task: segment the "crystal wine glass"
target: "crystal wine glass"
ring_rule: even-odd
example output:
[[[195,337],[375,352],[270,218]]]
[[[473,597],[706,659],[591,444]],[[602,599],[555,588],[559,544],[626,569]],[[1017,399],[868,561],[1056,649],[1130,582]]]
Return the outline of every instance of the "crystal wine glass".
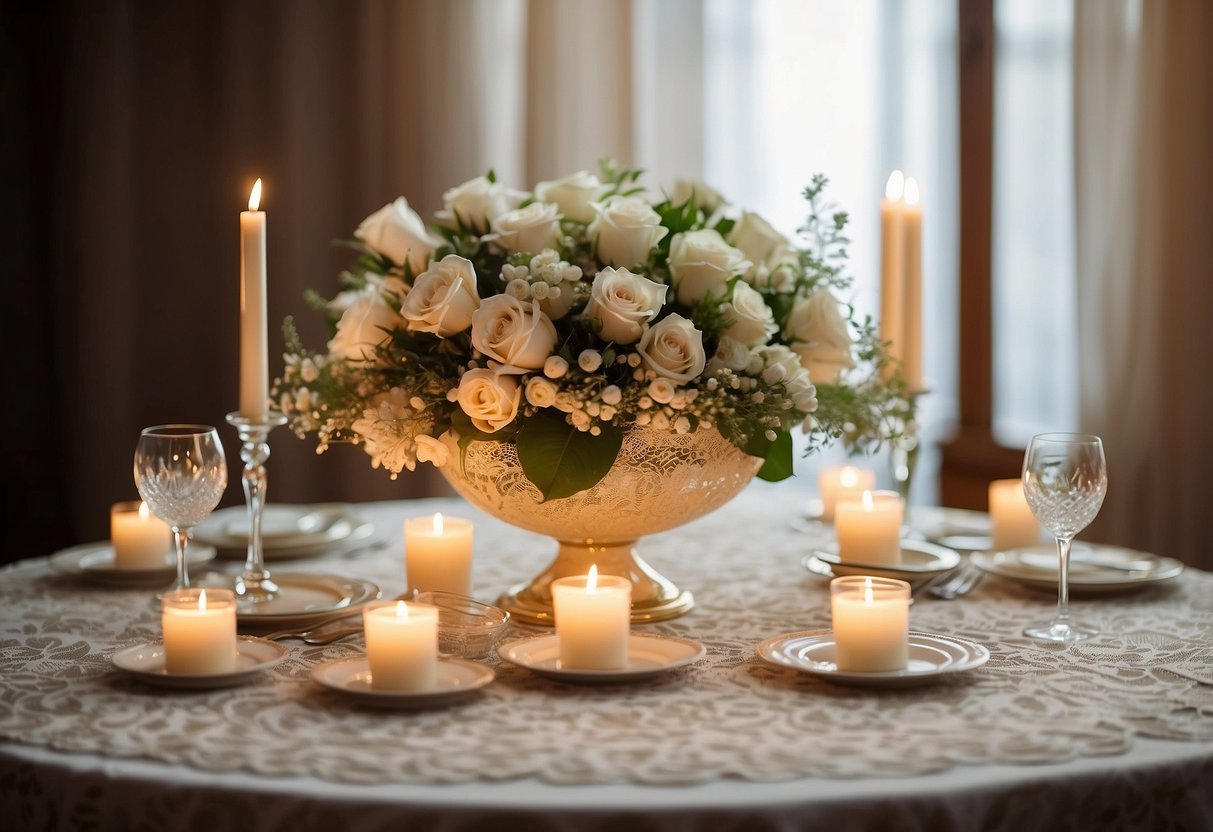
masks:
[[[140,496],[154,514],[172,527],[176,544],[177,574],[174,590],[184,589],[189,587],[185,556],[189,530],[211,513],[223,495],[227,482],[227,465],[223,448],[215,428],[207,425],[185,424],[171,424],[146,428],[141,433],[134,456],[134,477]]]
[[[1050,624],[1025,629],[1024,634],[1032,638],[1067,643],[1086,639],[1099,634],[1099,628],[1072,620],[1068,606],[1068,572],[1071,543],[1074,537],[1091,523],[1101,508],[1107,489],[1106,463],[1101,439],[1093,434],[1051,433],[1034,436],[1025,453],[1022,476],[1024,492],[1030,508],[1041,524],[1055,536],[1057,542],[1059,575],[1057,612]]]

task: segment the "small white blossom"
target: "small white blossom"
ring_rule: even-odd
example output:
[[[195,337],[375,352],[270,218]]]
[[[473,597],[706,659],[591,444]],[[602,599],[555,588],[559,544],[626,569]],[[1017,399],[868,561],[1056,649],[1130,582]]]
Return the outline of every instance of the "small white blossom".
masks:
[[[648,392],[654,401],[663,404],[669,403],[673,398],[675,394],[675,388],[673,382],[665,378],[658,378],[649,383]]]
[[[578,364],[583,371],[590,373],[597,371],[602,366],[602,355],[598,350],[592,349],[586,349],[579,354],[578,359]]]
[[[602,390],[600,398],[605,404],[612,405],[618,404],[621,400],[622,396],[622,392],[618,386],[614,385],[609,385]]]
[[[558,355],[552,355],[547,358],[543,367],[543,372],[545,376],[551,379],[555,379],[563,377],[567,373],[569,365],[567,361],[562,357]]]

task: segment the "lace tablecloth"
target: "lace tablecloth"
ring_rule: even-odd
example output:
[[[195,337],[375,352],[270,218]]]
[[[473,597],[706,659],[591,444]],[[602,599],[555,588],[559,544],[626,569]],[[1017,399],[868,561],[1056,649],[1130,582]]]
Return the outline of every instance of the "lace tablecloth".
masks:
[[[585,688],[558,683],[492,660],[499,676],[482,694],[451,708],[410,712],[362,710],[311,683],[308,671],[318,662],[359,653],[358,640],[320,647],[291,646],[291,658],[246,686],[216,691],[168,691],[146,687],[113,671],[109,658],[117,648],[159,637],[158,607],[149,590],[118,590],[82,584],[51,572],[45,560],[24,561],[0,572],[0,738],[53,749],[183,764],[200,771],[310,777],[337,783],[467,783],[529,778],[554,784],[701,784],[726,779],[777,781],[808,777],[900,776],[942,771],[961,764],[1040,763],[1127,752],[1138,737],[1213,741],[1213,575],[1189,570],[1176,581],[1131,594],[1073,601],[1082,616],[1100,623],[1104,636],[1069,649],[1032,642],[1019,635],[1023,625],[1049,616],[1052,596],[988,578],[971,595],[949,602],[923,598],[911,608],[912,629],[958,635],[988,645],[993,655],[987,666],[936,685],[906,690],[853,690],[764,664],[754,656],[757,643],[778,633],[829,626],[827,583],[802,568],[801,557],[823,539],[789,525],[804,499],[794,488],[773,489],[757,483],[721,511],[685,527],[641,542],[646,558],[695,594],[698,606],[686,617],[643,629],[697,639],[708,654],[692,666],[640,684]],[[438,509],[476,521],[475,593],[486,600],[547,563],[555,544],[498,522],[453,499],[360,505],[387,543],[378,551],[290,564],[279,569],[356,576],[376,581],[387,596],[403,589],[401,524],[405,517]]]

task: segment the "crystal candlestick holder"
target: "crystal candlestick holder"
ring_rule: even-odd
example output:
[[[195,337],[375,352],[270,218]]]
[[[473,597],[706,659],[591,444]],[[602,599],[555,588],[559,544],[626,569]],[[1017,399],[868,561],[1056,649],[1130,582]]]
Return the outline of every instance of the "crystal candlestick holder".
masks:
[[[261,419],[249,418],[237,412],[226,415],[226,421],[235,428],[242,443],[240,457],[244,464],[242,478],[248,513],[249,531],[246,563],[244,571],[235,581],[235,591],[242,604],[255,604],[269,601],[279,593],[279,588],[271,579],[270,571],[265,568],[262,533],[262,519],[265,502],[267,480],[265,464],[270,455],[268,435],[271,430],[286,423],[287,419],[279,413],[269,413]]]
[[[890,453],[889,457],[890,471],[895,489],[904,501],[908,503],[910,489],[920,449],[919,427],[916,415],[919,397],[930,391],[924,389],[911,391],[907,411],[899,421],[899,435],[890,440]]]

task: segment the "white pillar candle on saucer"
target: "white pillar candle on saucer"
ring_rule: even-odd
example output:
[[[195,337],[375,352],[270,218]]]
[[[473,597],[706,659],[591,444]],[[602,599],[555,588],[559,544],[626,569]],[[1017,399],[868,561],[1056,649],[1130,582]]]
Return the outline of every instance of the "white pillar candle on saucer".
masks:
[[[229,673],[235,670],[237,652],[236,645],[236,605],[234,593],[229,590],[213,588],[209,589],[187,589],[170,592],[162,596],[162,626],[165,655],[165,669],[169,674],[196,675]]]
[[[839,500],[860,496],[864,490],[874,490],[876,475],[875,470],[849,465],[824,468],[819,474],[818,485],[822,506],[821,520],[828,522],[834,519],[837,504]]]
[[[835,528],[840,560],[845,562],[895,565],[901,562],[901,530],[904,512],[902,500],[895,492],[879,491],[864,491],[859,497],[841,500],[836,507]]]
[[[368,663],[371,675],[371,688],[383,690],[414,691],[431,689],[435,686],[437,674],[438,636],[438,607],[401,601],[369,606],[363,614]]]
[[[471,595],[471,571],[473,547],[473,527],[471,522],[465,519],[449,517],[437,513],[432,516],[409,518],[404,525],[406,572],[408,586],[411,592],[443,591],[467,596]]]
[[[878,672],[904,669],[908,662],[908,615],[911,585],[903,581],[865,576],[837,577],[831,581],[831,612],[836,655],[835,662],[839,670],[848,671]]]
[[[165,568],[166,558],[173,548],[171,528],[163,521],[151,514],[143,501],[126,501],[113,504],[110,515],[110,540],[114,555],[114,567],[122,569],[144,569]]]
[[[559,643],[559,661],[562,668],[605,670],[625,669],[627,665],[630,630],[631,582],[623,577],[597,574],[596,566],[592,566],[588,575],[562,578],[552,582],[551,586],[556,635]]]
[[[1040,542],[1041,534],[1040,525],[1027,502],[1020,479],[993,480],[988,486],[988,501],[992,530],[992,549],[999,551],[1035,545]]]

